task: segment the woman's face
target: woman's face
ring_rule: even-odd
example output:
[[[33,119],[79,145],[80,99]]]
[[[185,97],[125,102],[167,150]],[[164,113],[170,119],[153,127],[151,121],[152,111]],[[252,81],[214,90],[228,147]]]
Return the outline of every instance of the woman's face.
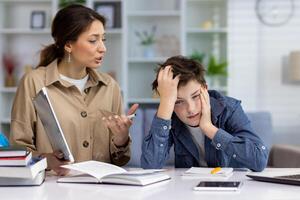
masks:
[[[72,42],[70,43],[71,51],[71,60],[73,64],[77,66],[81,66],[93,68],[96,68],[102,64],[104,55],[106,51],[106,48],[104,43],[105,39],[105,33],[103,25],[100,21],[96,20],[94,20],[88,29],[84,32],[80,34],[77,40],[78,41]]]

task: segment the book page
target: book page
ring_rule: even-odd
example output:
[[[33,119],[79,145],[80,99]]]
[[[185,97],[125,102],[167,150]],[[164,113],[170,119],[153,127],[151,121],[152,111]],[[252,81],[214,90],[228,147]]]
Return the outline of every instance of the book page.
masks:
[[[122,173],[126,172],[126,170],[120,167],[116,166],[112,164],[96,161],[85,161],[87,162],[82,162],[73,164],[65,165],[61,166],[61,167],[69,169],[74,170],[91,175],[99,180],[104,176],[111,174],[115,174]]]

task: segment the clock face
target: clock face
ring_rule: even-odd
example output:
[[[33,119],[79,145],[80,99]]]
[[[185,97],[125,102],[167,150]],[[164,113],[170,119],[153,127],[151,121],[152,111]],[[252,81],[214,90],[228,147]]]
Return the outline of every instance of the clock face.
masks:
[[[259,20],[264,24],[272,26],[279,26],[284,24],[287,23],[292,16],[294,11],[294,0],[257,0],[256,3],[256,13]]]

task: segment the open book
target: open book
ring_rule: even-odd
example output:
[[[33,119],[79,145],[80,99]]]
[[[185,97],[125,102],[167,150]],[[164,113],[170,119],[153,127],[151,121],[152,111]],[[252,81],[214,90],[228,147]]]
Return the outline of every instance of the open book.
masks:
[[[107,183],[114,184],[135,185],[142,186],[170,179],[170,176],[164,173],[161,173],[162,170],[145,170],[127,171],[120,167],[107,163],[95,161],[86,161],[84,162],[66,165],[61,166],[61,167],[77,171],[83,173],[79,175],[63,177],[58,179],[57,182],[62,183]]]

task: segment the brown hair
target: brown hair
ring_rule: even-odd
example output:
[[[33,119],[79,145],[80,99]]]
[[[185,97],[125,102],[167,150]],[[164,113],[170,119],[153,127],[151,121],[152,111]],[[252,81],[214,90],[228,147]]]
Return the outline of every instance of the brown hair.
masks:
[[[158,82],[157,80],[159,71],[169,65],[172,65],[173,77],[180,75],[179,80],[178,87],[186,85],[190,80],[195,80],[202,85],[206,85],[206,82],[204,77],[205,71],[205,69],[202,64],[198,62],[191,59],[189,59],[183,56],[174,56],[169,58],[164,62],[165,63],[160,64],[156,71],[156,78],[153,82],[152,85],[152,89],[156,91],[157,93]]]
[[[58,11],[53,21],[51,29],[51,34],[55,42],[50,45],[45,47],[41,52],[40,57],[40,61],[38,66],[46,66],[56,59],[59,59],[59,63],[62,58],[63,58],[65,53],[64,48],[65,44],[70,41],[76,41],[81,33],[87,30],[93,21],[98,20],[105,26],[105,18],[99,14],[95,11],[87,7],[77,4],[73,4],[62,9]]]

